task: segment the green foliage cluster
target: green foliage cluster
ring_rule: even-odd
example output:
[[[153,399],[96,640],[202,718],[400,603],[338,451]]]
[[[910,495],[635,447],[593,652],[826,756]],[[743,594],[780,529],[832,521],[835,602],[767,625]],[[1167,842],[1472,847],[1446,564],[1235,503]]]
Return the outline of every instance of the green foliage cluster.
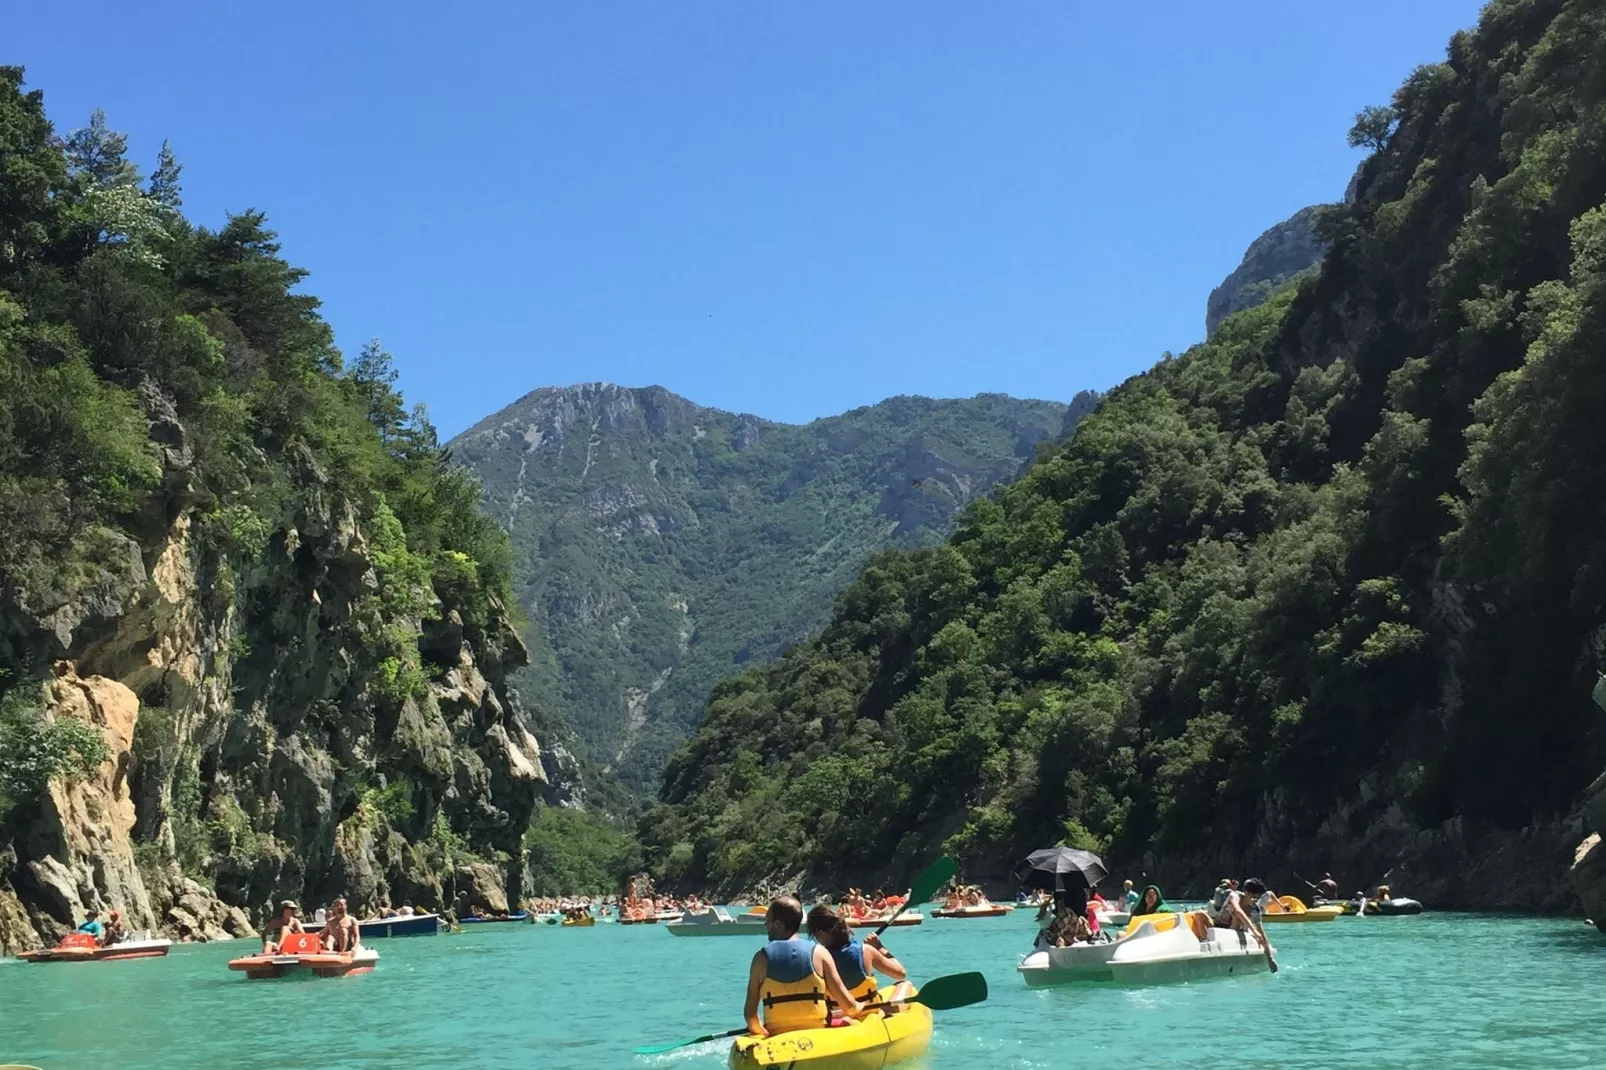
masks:
[[[642,860],[640,849],[633,836],[618,828],[597,813],[565,807],[545,806],[538,808],[522,841],[533,879],[529,894],[540,897],[582,894],[610,894],[618,891],[633,872],[639,872]]]
[[[178,212],[179,166],[165,146],[156,172],[146,181],[124,156],[126,145],[98,112],[88,127],[60,140],[45,117],[41,93],[23,93],[20,68],[0,70],[0,388],[0,518],[13,535],[0,545],[0,568],[16,576],[73,570],[92,531],[108,529],[133,532],[167,503],[160,446],[147,431],[154,397],[170,403],[194,458],[187,466],[205,530],[247,562],[263,552],[299,479],[298,455],[362,510],[359,519],[372,537],[380,583],[372,609],[384,621],[425,618],[439,602],[431,584],[439,573],[459,608],[482,619],[507,588],[510,558],[504,535],[478,508],[479,484],[442,450],[423,409],[404,410],[389,355],[374,341],[347,365],[313,299],[296,291],[306,272],[287,264],[260,212],[236,214],[218,231],[193,225]]]
[[[1204,849],[1269,851],[1389,824],[1393,806],[1424,828],[1456,816],[1485,827],[1516,827],[1570,810],[1606,757],[1589,698],[1606,632],[1606,365],[1606,96],[1606,8],[1579,0],[1495,0],[1441,62],[1413,72],[1387,109],[1363,112],[1356,139],[1372,148],[1350,203],[1324,211],[1319,233],[1330,250],[1319,274],[1261,307],[1227,319],[1207,342],[1121,385],[1077,431],[993,499],[972,504],[945,546],[876,557],[842,596],[829,626],[776,663],[719,685],[695,738],[669,762],[660,804],[640,828],[659,872],[731,886],[780,872],[878,873],[942,844],[978,866],[1055,840],[1098,847],[1132,860],[1148,852],[1197,857]]]
[[[383,785],[369,785],[359,790],[357,807],[355,813],[361,824],[370,825],[377,819],[382,819],[394,825],[412,816],[415,809],[409,785],[405,781],[395,780]]]
[[[902,396],[800,427],[696,406],[662,389],[590,385],[535,392],[453,440],[454,453],[483,478],[490,508],[507,522],[518,559],[516,591],[531,620],[531,664],[516,680],[531,702],[576,730],[587,766],[609,766],[637,791],[654,787],[670,751],[690,733],[716,681],[751,664],[766,662],[828,620],[833,599],[875,549],[938,542],[962,504],[1021,471],[1040,442],[1049,441],[1093,405],[1095,394],[1082,395],[1073,405],[986,395],[956,401]],[[601,796],[607,777],[593,776],[591,796]]]
[[[214,654],[236,661],[235,683],[254,677],[239,665],[258,655],[281,657],[288,638],[274,631],[287,588],[305,598],[307,581],[336,584],[354,650],[352,696],[364,690],[395,706],[424,689],[429,669],[419,644],[420,624],[449,608],[483,634],[510,601],[511,557],[504,532],[479,510],[481,487],[441,446],[423,408],[405,409],[389,354],[375,341],[348,362],[301,285],[307,273],[287,262],[262,213],[245,210],[212,230],[182,216],[179,163],[165,144],[148,179],[126,155],[126,140],[99,114],[64,138],[52,129],[39,91],[25,92],[21,68],[0,66],[0,532],[0,634],[37,633],[40,613],[115,586],[116,570],[188,513],[213,607],[237,609],[227,648]],[[211,790],[214,771],[157,715],[136,741],[137,778],[147,811],[168,811],[182,866],[194,873],[210,852],[250,853],[251,817],[229,797]],[[8,711],[0,741],[7,793],[35,791],[46,776],[90,762],[93,755],[66,720],[45,726]],[[355,550],[367,545],[377,585],[365,583],[366,564],[353,552],[345,576],[297,555],[306,535],[293,529],[302,514],[329,516]],[[45,670],[43,648],[7,642],[0,668],[24,683]],[[373,812],[398,815],[404,802],[400,787],[361,799]],[[160,698],[142,696],[159,715]]]
[[[0,698],[0,819],[18,804],[32,799],[45,789],[52,779],[61,778],[69,781],[91,775],[110,756],[103,732],[91,725],[72,717],[47,718],[38,700],[30,701],[21,689],[14,689]]]

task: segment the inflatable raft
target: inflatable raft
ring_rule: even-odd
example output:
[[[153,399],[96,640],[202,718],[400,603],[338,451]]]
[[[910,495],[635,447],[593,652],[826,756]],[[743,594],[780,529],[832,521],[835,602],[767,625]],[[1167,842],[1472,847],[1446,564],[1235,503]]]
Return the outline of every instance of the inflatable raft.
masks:
[[[354,951],[341,954],[323,951],[318,935],[307,933],[289,935],[277,953],[252,955],[232,960],[228,963],[229,970],[245,972],[247,979],[277,979],[295,976],[337,977],[362,974],[373,970],[379,957],[377,950],[360,946]]]
[[[1364,916],[1400,916],[1421,914],[1424,909],[1422,904],[1417,900],[1405,897],[1396,897],[1389,900],[1378,900],[1369,898],[1338,901],[1317,900],[1319,904],[1338,907],[1346,915],[1362,913],[1361,908],[1364,903]]]
[[[510,923],[526,922],[530,920],[530,915],[523,910],[503,916],[464,916],[459,919],[459,925]]]
[[[151,939],[147,933],[138,933],[109,946],[101,946],[91,934],[74,932],[66,935],[56,947],[22,952],[17,957],[23,960],[36,963],[111,961],[164,956],[168,953],[172,941],[165,939]]]
[[[749,1035],[737,1038],[732,1045],[728,1061],[732,1070],[753,1070],[770,1067],[795,1068],[799,1070],[873,1070],[924,1054],[931,1042],[932,1014],[929,1008],[918,1004],[907,1004],[890,1012],[876,1010],[862,1019],[835,1027],[791,1031],[764,1038]],[[879,990],[879,1000],[906,998],[918,992],[911,984],[902,983]]]

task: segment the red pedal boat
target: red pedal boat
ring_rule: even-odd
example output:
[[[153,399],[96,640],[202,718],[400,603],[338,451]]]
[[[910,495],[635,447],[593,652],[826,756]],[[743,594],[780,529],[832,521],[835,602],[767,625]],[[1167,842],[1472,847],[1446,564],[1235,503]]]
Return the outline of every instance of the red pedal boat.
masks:
[[[101,946],[92,934],[75,932],[66,935],[56,947],[22,952],[17,957],[26,961],[37,963],[106,961],[165,956],[172,942],[166,939],[152,939],[141,933],[108,946]]]

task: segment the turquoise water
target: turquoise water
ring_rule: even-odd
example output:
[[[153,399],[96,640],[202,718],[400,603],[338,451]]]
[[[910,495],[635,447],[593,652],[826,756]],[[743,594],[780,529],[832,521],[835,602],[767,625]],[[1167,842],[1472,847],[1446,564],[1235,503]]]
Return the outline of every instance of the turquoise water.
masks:
[[[701,1070],[724,1065],[721,1044],[647,1058],[631,1056],[631,1047],[739,1026],[746,962],[757,942],[745,937],[681,939],[656,926],[601,925],[586,930],[510,924],[454,935],[374,942],[382,957],[376,972],[355,978],[282,982],[246,981],[225,963],[250,948],[243,943],[178,947],[165,959],[96,964],[0,966],[0,1059],[31,1063],[47,1070],[241,1067],[594,1068]],[[1028,991],[1012,970],[1034,931],[1028,914],[995,919],[936,921],[890,933],[888,942],[919,978],[968,970],[985,971],[993,994],[986,1004],[939,1014],[931,1054],[909,1068],[1269,1068],[1578,1068],[1606,1066],[1606,1022],[1598,998],[1606,988],[1606,939],[1579,921],[1433,914],[1412,918],[1355,919],[1275,929],[1281,973],[1142,989],[1087,986]]]

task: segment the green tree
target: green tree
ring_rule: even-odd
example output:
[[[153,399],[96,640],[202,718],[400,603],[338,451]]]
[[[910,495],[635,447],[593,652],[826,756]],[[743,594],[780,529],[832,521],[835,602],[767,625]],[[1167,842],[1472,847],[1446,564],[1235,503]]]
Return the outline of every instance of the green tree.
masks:
[[[1368,106],[1358,113],[1347,136],[1350,147],[1364,147],[1376,152],[1385,149],[1399,119],[1393,108],[1385,106]]]

